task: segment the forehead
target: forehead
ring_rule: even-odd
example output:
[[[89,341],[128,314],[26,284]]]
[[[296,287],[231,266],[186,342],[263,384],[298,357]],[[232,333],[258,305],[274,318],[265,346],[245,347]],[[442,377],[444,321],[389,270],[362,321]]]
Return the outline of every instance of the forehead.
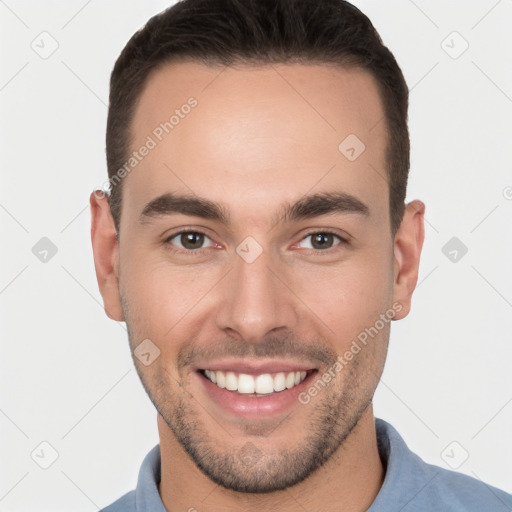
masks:
[[[295,200],[309,191],[337,190],[365,197],[367,203],[381,202],[380,209],[387,207],[387,189],[384,159],[387,140],[383,109],[376,80],[367,71],[324,65],[282,64],[231,67],[207,66],[194,61],[165,64],[150,76],[139,98],[132,123],[131,151],[137,151],[144,146],[151,147],[134,165],[125,179],[123,200],[129,210],[138,214],[149,200],[166,192],[184,192],[249,209]]]

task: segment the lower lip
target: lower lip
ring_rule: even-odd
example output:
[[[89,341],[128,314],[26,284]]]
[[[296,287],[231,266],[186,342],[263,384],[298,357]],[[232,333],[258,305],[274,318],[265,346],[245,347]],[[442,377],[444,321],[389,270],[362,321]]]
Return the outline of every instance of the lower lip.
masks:
[[[230,391],[215,384],[198,371],[196,373],[202,384],[208,396],[219,406],[225,411],[239,417],[254,418],[258,418],[281,414],[287,412],[293,405],[298,403],[298,397],[300,393],[306,390],[317,371],[314,370],[299,384],[289,389],[263,396],[258,396],[255,394],[242,394],[235,391]]]

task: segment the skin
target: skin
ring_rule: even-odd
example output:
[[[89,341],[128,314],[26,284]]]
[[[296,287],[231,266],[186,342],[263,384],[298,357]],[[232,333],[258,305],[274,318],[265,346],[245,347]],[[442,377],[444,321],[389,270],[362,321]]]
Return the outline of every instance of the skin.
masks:
[[[165,65],[150,77],[138,103],[133,122],[133,149],[140,147],[155,128],[193,95],[199,104],[125,177],[119,242],[106,198],[91,193],[92,239],[97,278],[108,317],[127,323],[131,350],[148,337],[161,353],[148,367],[133,357],[142,382],[157,410],[163,469],[159,491],[167,511],[196,509],[202,511],[255,510],[366,511],[379,492],[385,473],[377,448],[372,399],[385,363],[390,331],[389,321],[308,404],[297,403],[284,415],[246,420],[222,412],[201,387],[193,363],[221,359],[232,354],[251,360],[309,361],[322,375],[361,333],[395,305],[395,321],[407,316],[417,279],[424,234],[424,203],[415,200],[407,205],[402,223],[394,238],[390,231],[389,198],[384,159],[387,138],[382,106],[374,78],[365,71],[322,65],[276,65],[218,68],[188,61]],[[189,194],[223,204],[231,219],[231,224],[184,214],[155,216],[142,224],[138,219],[146,203],[166,192]],[[317,192],[344,192],[352,195],[368,206],[369,214],[339,213],[288,222],[280,218],[281,206]],[[349,161],[337,148],[346,135],[355,133],[367,148],[354,162]],[[249,235],[261,245],[262,254],[251,264],[240,257],[235,248]],[[203,250],[184,248],[182,237],[171,237],[186,227],[206,234]],[[335,236],[314,252],[310,234],[327,230],[347,239],[346,245]]]

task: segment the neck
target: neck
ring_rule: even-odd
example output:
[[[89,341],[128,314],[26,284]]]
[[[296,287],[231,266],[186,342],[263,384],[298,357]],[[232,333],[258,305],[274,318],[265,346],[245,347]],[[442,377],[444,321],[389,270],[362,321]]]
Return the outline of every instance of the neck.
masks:
[[[222,510],[240,510],[264,512],[278,510],[282,512],[296,511],[298,507],[313,512],[319,511],[326,512],[353,512],[367,510],[377,495],[382,485],[385,472],[378,451],[373,409],[371,403],[354,429],[328,462],[299,484],[284,490],[266,494],[255,494],[241,493],[225,489],[212,482],[195,464],[177,441],[162,417],[158,415],[161,457],[161,479],[159,490],[162,501],[167,511],[199,510],[203,512],[212,512]]]

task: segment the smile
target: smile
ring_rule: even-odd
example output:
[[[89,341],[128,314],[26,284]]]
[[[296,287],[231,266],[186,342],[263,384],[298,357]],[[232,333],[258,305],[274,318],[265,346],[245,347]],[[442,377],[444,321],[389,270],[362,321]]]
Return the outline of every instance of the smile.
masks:
[[[235,392],[242,394],[249,394],[266,395],[295,387],[305,380],[309,372],[305,371],[297,371],[270,373],[265,373],[253,375],[231,371],[226,371],[205,369],[200,371],[206,378],[220,388]]]

